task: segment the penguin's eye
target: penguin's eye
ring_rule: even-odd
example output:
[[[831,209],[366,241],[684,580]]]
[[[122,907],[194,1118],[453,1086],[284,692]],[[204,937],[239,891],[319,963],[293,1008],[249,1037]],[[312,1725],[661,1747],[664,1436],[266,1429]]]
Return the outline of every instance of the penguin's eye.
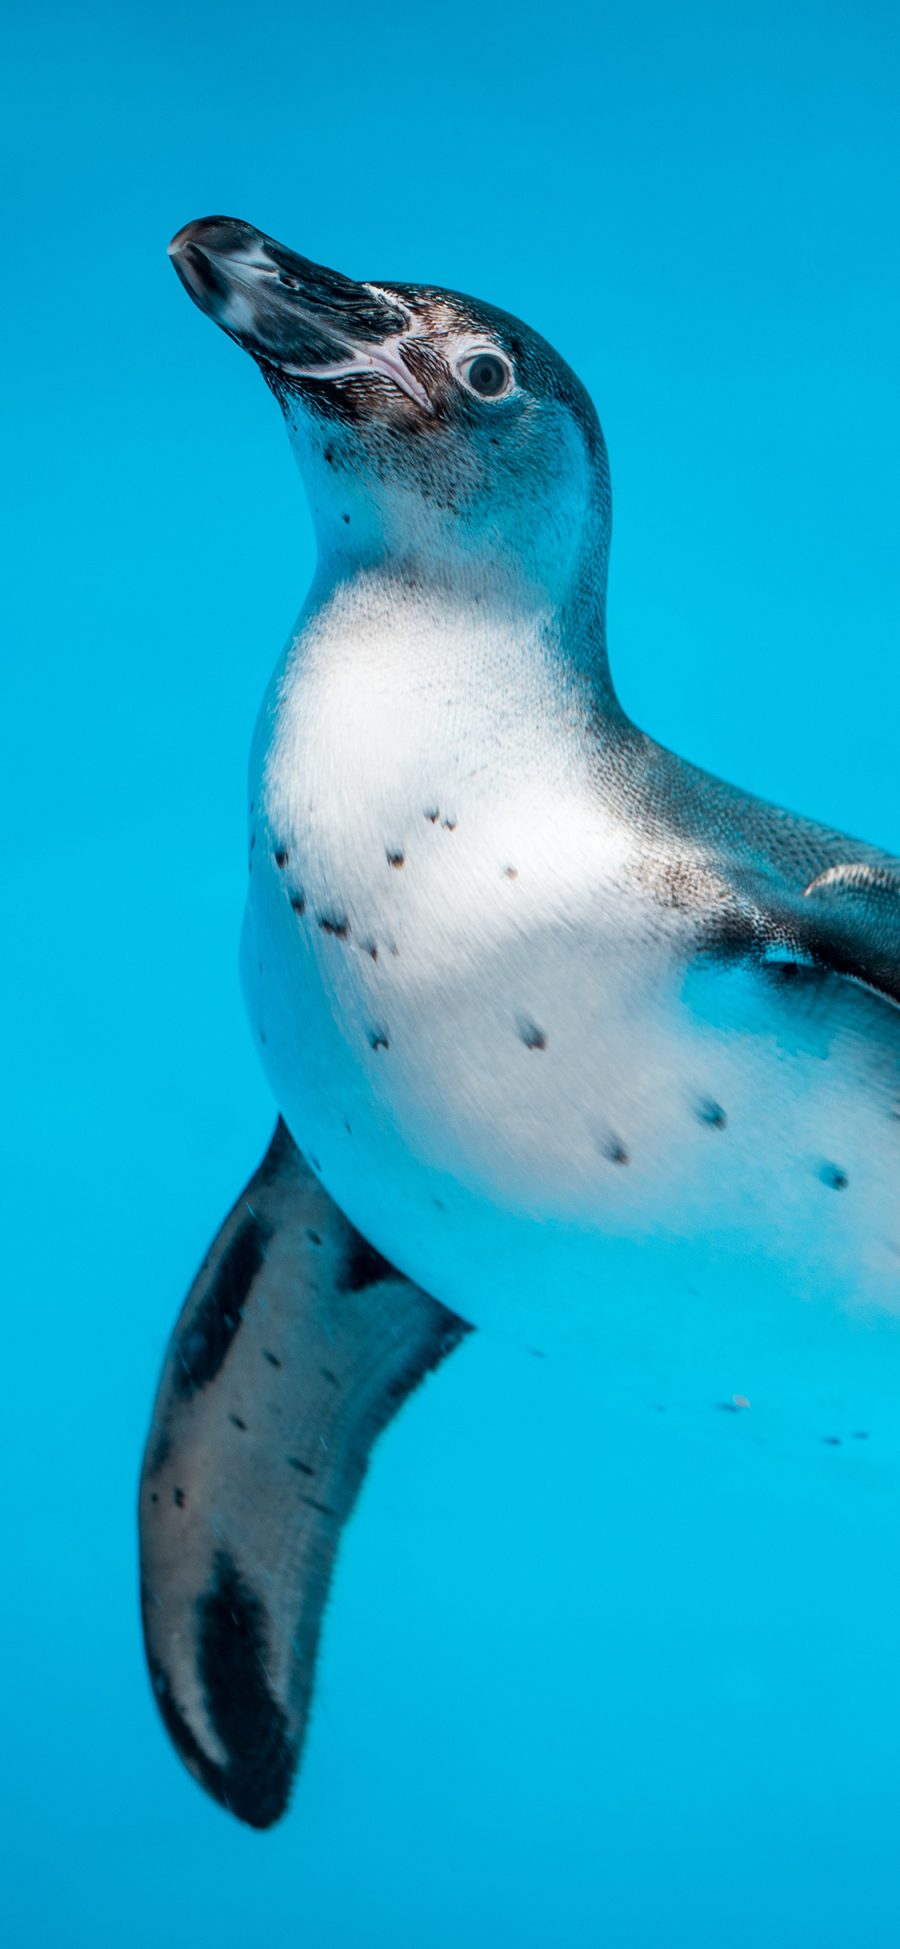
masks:
[[[508,360],[498,353],[481,351],[469,356],[458,366],[459,374],[466,386],[481,398],[493,400],[503,397],[511,390],[513,383],[513,372]]]

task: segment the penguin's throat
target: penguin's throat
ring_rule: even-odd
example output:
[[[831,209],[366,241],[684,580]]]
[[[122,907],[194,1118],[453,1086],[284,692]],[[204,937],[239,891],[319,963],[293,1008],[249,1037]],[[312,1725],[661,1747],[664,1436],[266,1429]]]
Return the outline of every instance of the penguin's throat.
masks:
[[[513,546],[505,523],[480,533],[470,520],[433,510],[386,533],[383,506],[374,507],[364,493],[337,521],[330,518],[326,496],[315,513],[319,558],[302,620],[310,645],[328,643],[331,654],[359,658],[375,643],[380,664],[389,665],[402,685],[441,669],[461,682],[490,682],[497,697],[510,690],[528,693],[535,704],[541,687],[553,698],[574,689],[590,700],[595,711],[616,708],[607,659],[605,618],[609,517],[589,500],[572,511],[572,520],[553,519],[539,546]]]
[[[558,616],[557,638],[569,657],[582,664],[603,642],[609,532],[609,502],[572,469],[560,481],[543,482],[540,494],[481,492],[463,473],[455,486],[442,478],[427,491],[422,484],[387,478],[375,481],[365,463],[354,469],[336,444],[298,452],[316,535],[317,564],[312,601],[321,608],[342,584],[357,589],[361,606],[398,608],[408,592],[414,604],[429,603],[433,611],[489,615],[499,633],[510,623],[524,636]]]

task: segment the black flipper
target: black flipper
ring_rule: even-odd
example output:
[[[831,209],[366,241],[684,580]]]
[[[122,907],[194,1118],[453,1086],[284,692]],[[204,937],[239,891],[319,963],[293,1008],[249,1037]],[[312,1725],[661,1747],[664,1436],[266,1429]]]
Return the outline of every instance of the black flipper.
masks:
[[[416,1386],[464,1337],[467,1325],[400,1275],[353,1231],[306,1166],[284,1125],[279,1122],[267,1157],[228,1216],[188,1296],[167,1353],[145,1456],[140,1491],[142,1602],[147,1657],[158,1705],[173,1742],[190,1771],[226,1809],[258,1829],[271,1826],[285,1810],[305,1738],[322,1617],[340,1535],[363,1481],[374,1441]]]

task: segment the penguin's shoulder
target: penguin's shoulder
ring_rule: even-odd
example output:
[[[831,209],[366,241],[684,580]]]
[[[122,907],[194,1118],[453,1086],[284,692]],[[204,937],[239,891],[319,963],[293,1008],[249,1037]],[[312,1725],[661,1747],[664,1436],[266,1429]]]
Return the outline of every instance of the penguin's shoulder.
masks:
[[[900,1005],[900,859],[880,848],[757,797],[690,764],[641,737],[632,745],[631,816],[651,837],[652,848],[685,891],[701,945],[770,962],[803,963],[852,979]]]

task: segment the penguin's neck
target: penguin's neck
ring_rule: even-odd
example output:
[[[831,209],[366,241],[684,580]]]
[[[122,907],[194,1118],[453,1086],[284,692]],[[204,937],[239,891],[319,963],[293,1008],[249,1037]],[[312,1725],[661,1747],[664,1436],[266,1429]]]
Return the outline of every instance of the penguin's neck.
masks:
[[[335,658],[362,656],[362,645],[377,642],[379,667],[402,687],[431,682],[439,666],[447,685],[459,683],[472,702],[470,685],[485,692],[490,707],[508,710],[518,693],[547,722],[554,709],[578,699],[597,725],[608,714],[613,725],[620,714],[607,661],[605,610],[609,510],[589,499],[563,507],[549,537],[541,530],[540,545],[523,520],[521,531],[486,533],[442,508],[375,507],[362,491],[357,508],[346,491],[341,498],[353,508],[339,521],[316,518],[319,549],[316,573],[301,620],[301,637],[322,646],[326,639]]]
[[[475,492],[463,477],[459,493],[423,491],[418,481],[395,476],[373,485],[364,455],[353,466],[353,449],[311,439],[305,423],[293,428],[292,439],[305,481],[317,544],[317,568],[301,621],[304,637],[351,657],[378,638],[380,671],[405,690],[443,669],[445,683],[484,690],[490,706],[509,710],[517,692],[542,714],[545,730],[554,710],[577,699],[599,725],[620,715],[607,662],[605,608],[611,511],[606,473],[588,464],[582,441],[566,423],[559,451],[551,446],[539,492],[527,492],[528,480]]]

